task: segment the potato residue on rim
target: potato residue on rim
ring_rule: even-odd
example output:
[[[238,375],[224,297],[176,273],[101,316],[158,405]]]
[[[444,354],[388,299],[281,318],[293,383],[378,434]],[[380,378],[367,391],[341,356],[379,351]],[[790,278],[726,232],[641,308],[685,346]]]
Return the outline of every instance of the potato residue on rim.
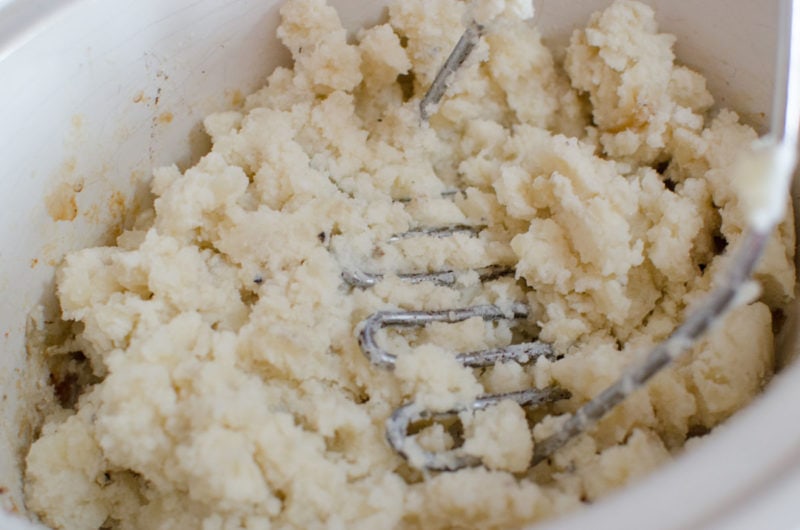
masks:
[[[78,208],[76,200],[76,192],[73,186],[66,182],[61,182],[55,186],[55,188],[48,193],[45,198],[45,203],[48,214],[53,221],[72,221],[78,216]]]
[[[212,151],[184,173],[172,166],[156,170],[151,184],[156,200],[112,246],[70,253],[56,275],[62,314],[73,330],[44,351],[60,385],[40,436],[28,453],[25,483],[28,507],[54,528],[509,528],[567,512],[647,473],[681,450],[687,438],[721,423],[755,396],[773,373],[772,311],[786,306],[794,295],[794,228],[790,214],[775,233],[756,274],[764,288],[760,299],[742,306],[677,364],[627,400],[587,435],[536,468],[526,469],[534,444],[615,379],[638,354],[669,335],[690,306],[707,294],[726,257],[719,245],[735,246],[745,224],[740,196],[729,180],[730,164],[757,135],[730,110],[714,110],[702,76],[674,62],[672,36],[658,33],[652,9],[633,1],[618,0],[575,33],[560,65],[527,21],[533,10],[526,0],[482,0],[477,11],[461,0],[403,0],[390,5],[388,23],[359,31],[351,44],[334,10],[320,0],[288,0],[277,35],[293,54],[294,67],[275,69],[264,88],[246,98],[240,108],[205,119]],[[395,408],[410,399],[439,410],[491,393],[554,385],[570,390],[572,398],[551,408],[531,433],[526,412],[510,401],[463,419],[466,451],[482,458],[487,466],[426,476],[391,451],[384,438],[384,422]],[[434,309],[527,301],[532,316],[520,325],[471,321],[382,336],[399,359],[393,373],[370,365],[356,343],[359,321],[381,308]],[[418,103],[469,17],[497,16],[426,125],[419,118]],[[462,367],[453,359],[456,352],[503,345],[533,334],[553,344],[560,359],[525,365],[510,362],[479,371]],[[486,225],[478,237],[387,239],[411,228],[451,224]],[[464,272],[454,287],[403,283],[394,273],[447,268]],[[452,432],[436,424],[415,434],[427,449],[446,449],[456,442]],[[386,274],[372,289],[348,289],[340,278],[345,269]],[[481,284],[471,270],[492,264],[515,266],[516,275]],[[62,382],[83,381],[76,391]]]

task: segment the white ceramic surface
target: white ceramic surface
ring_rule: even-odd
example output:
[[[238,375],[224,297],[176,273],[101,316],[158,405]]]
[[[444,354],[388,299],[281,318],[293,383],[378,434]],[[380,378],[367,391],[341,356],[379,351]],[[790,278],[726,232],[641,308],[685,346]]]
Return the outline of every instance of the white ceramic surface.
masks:
[[[22,507],[19,463],[21,414],[25,409],[25,325],[27,312],[41,302],[52,312],[52,269],[66,251],[105,241],[109,226],[125,215],[119,201],[132,208],[141,195],[152,167],[177,161],[184,164],[197,157],[206,144],[198,124],[208,112],[228,108],[237,97],[256,88],[274,66],[288,59],[274,37],[278,0],[139,0],[131,3],[108,0],[0,0],[0,285],[4,295],[0,304],[0,485],[9,491],[0,496],[0,505]],[[756,528],[768,518],[770,529],[800,526],[800,509],[794,507],[800,488],[800,422],[791,420],[792,407],[800,401],[800,366],[791,365],[783,372],[756,403],[734,418],[698,448],[637,484],[579,513],[541,526],[551,530],[603,529]],[[727,0],[652,0],[663,29],[677,34],[679,59],[705,73],[719,102],[737,109],[762,131],[770,108],[777,1]],[[538,0],[539,23],[550,42],[563,43],[574,26],[583,23],[590,12],[609,3],[605,0]],[[367,0],[333,0],[349,29],[381,19],[384,2]],[[73,188],[78,214],[73,221],[53,221],[44,199],[65,182]],[[1,528],[32,528],[28,524],[10,519],[0,511]]]

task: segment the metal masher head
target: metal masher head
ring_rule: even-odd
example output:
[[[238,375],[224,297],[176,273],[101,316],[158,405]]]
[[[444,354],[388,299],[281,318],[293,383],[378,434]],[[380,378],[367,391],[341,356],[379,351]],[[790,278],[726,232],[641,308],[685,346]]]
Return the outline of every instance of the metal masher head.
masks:
[[[446,411],[433,411],[421,408],[414,401],[406,403],[395,411],[387,422],[387,440],[400,455],[429,470],[446,471],[482,464],[479,458],[465,454],[460,447],[441,453],[425,451],[408,432],[412,424],[428,420],[435,421],[455,416],[466,410],[482,410],[508,399],[530,409],[571,397],[566,390],[554,387],[545,389],[529,389],[517,392],[481,396],[474,401],[461,407]],[[393,370],[398,357],[379,345],[378,334],[381,330],[394,327],[405,328],[423,327],[432,323],[457,323],[473,318],[480,318],[486,322],[507,319],[528,319],[529,307],[521,302],[505,308],[489,304],[434,311],[378,311],[364,320],[358,337],[360,348],[375,366]],[[536,340],[531,342],[517,343],[502,347],[461,353],[456,355],[456,360],[464,366],[478,368],[512,361],[522,364],[534,362],[539,358],[558,359],[551,344]],[[456,233],[465,232],[477,235],[481,228],[464,225],[454,225],[446,227],[423,228],[392,236],[387,242],[392,242],[413,237],[448,237]],[[412,283],[427,281],[442,285],[453,286],[459,273],[448,271],[397,274],[400,279]],[[342,274],[344,280],[353,287],[370,288],[383,279],[383,274],[347,271]],[[480,280],[487,281],[515,272],[510,267],[494,265],[477,270]]]
[[[466,454],[459,447],[440,453],[425,451],[408,433],[410,426],[420,421],[437,420],[457,415],[466,410],[476,411],[485,409],[506,400],[511,400],[526,408],[540,407],[570,397],[570,392],[553,386],[545,389],[528,389],[516,392],[485,395],[461,407],[446,411],[433,411],[421,408],[414,402],[408,402],[396,409],[387,423],[387,441],[401,456],[416,461],[415,454],[421,457],[421,466],[428,470],[447,471],[481,464],[480,459]],[[488,304],[436,311],[381,311],[373,314],[363,321],[359,337],[359,346],[374,365],[389,370],[394,368],[397,357],[380,346],[377,335],[380,330],[392,327],[422,327],[434,322],[455,323],[478,317],[486,321],[506,319],[527,319],[529,312],[528,305],[517,303],[508,308]],[[512,344],[504,347],[461,353],[456,356],[457,361],[466,367],[486,367],[510,361],[526,364],[541,358],[556,359],[552,345],[537,340],[531,342]],[[420,103],[420,117],[426,122],[431,110],[438,104],[445,92],[452,76],[464,62],[481,37],[484,28],[475,22],[466,29]],[[458,224],[440,227],[422,227],[391,236],[387,244],[414,237],[449,237],[457,233],[467,233],[476,236],[485,226]],[[398,273],[397,277],[410,283],[432,282],[438,285],[451,286],[456,284],[459,272],[451,270],[429,272]],[[355,288],[369,288],[384,279],[384,274],[361,271],[343,271],[342,277],[346,283]],[[491,265],[474,270],[482,283],[515,273],[514,268],[502,265]],[[449,191],[442,195],[453,196],[459,192]],[[411,199],[399,199],[405,203]]]

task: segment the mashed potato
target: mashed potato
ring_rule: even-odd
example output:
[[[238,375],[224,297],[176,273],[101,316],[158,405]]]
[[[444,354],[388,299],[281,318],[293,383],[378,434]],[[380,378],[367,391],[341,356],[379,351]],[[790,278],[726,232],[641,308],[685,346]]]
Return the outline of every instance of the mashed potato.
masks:
[[[204,120],[214,148],[183,174],[175,166],[156,170],[151,184],[155,202],[114,245],[68,254],[57,276],[57,294],[71,334],[44,349],[52,365],[79,384],[80,397],[54,405],[27,457],[27,506],[55,529],[509,528],[572,510],[661,465],[692,436],[706,432],[750,401],[773,373],[773,315],[788,303],[794,293],[794,225],[781,223],[758,269],[761,298],[739,307],[692,351],[613,411],[592,431],[534,469],[528,469],[534,443],[617,378],[623,368],[670,333],[692,305],[706,294],[745,226],[742,198],[730,181],[731,163],[757,135],[730,110],[710,111],[713,101],[700,75],[674,62],[672,36],[658,33],[652,9],[634,1],[618,0],[574,33],[562,64],[556,61],[529,22],[530,4],[484,0],[477,8],[456,0],[402,0],[391,5],[388,23],[362,30],[350,41],[333,9],[320,0],[290,0],[281,8],[280,38],[293,54],[294,68],[278,68],[240,110],[215,114]],[[393,452],[384,438],[385,421],[395,408],[412,399],[440,410],[491,393],[550,385],[568,389],[573,398],[555,405],[531,433],[525,411],[511,401],[463,418],[466,452],[482,457],[486,466],[439,474],[422,474]],[[380,340],[399,357],[394,372],[372,366],[356,343],[361,320],[380,309],[438,309],[521,301],[530,305],[528,322],[434,324],[422,330],[388,333]],[[421,123],[418,102],[470,17],[494,19],[428,123]],[[457,364],[454,353],[511,343],[535,335],[553,344],[560,359],[471,370]],[[412,228],[455,224],[486,226],[477,236],[389,238]],[[465,271],[453,287],[404,283],[396,273],[445,269]],[[428,448],[445,449],[454,443],[450,433],[439,424],[421,431],[418,441]],[[384,279],[370,289],[349,288],[341,279],[345,271],[383,273]],[[513,265],[517,275],[481,284],[472,269],[493,264]]]

